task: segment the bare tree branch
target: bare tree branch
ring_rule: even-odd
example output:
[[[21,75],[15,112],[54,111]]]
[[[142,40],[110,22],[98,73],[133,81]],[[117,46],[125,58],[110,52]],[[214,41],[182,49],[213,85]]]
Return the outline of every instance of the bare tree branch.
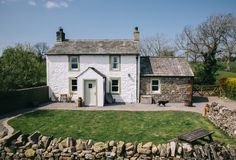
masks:
[[[152,37],[148,37],[144,39],[141,43],[141,47],[140,51],[142,56],[151,56],[166,57],[175,56],[175,54],[176,48],[172,45],[170,44],[170,40],[167,40],[163,35],[157,34],[156,36]]]

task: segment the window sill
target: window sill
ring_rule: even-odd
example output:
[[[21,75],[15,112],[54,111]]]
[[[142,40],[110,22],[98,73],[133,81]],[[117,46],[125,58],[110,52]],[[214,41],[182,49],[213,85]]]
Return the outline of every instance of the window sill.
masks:
[[[110,93],[113,95],[120,95],[120,93]]]
[[[77,95],[77,91],[70,91],[70,93],[75,94],[76,93]]]
[[[114,71],[117,72],[115,71],[120,71],[120,69],[110,69],[110,71]]]
[[[155,91],[157,92],[151,92],[152,95],[162,94],[161,93],[160,91]]]
[[[68,71],[73,72],[78,72],[80,70],[78,69],[71,69]]]

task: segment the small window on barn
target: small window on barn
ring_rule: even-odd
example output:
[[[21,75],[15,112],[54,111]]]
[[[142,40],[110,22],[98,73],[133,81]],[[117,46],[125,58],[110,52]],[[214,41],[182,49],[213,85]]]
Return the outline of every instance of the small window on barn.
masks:
[[[69,69],[73,71],[74,70],[79,70],[79,57],[77,56],[70,56],[69,59],[69,63],[70,67],[69,65],[70,68]]]
[[[77,90],[77,79],[75,78],[70,78],[70,92],[76,92]]]
[[[151,92],[154,93],[160,93],[160,80],[156,79],[153,79],[151,82]]]

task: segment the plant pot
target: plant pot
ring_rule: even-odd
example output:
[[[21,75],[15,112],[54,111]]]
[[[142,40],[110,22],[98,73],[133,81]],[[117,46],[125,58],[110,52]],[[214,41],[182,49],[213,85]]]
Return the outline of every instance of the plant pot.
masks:
[[[78,100],[78,107],[82,107],[82,97],[79,97]]]

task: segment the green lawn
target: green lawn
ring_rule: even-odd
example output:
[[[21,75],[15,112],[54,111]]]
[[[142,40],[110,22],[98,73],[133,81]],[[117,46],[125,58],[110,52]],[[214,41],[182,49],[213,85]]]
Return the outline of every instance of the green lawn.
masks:
[[[43,135],[53,135],[56,137],[65,137],[70,136],[75,138],[90,139],[97,141],[118,140],[122,140],[128,142],[144,142],[151,141],[155,143],[163,143],[178,136],[183,133],[198,128],[205,128],[211,131],[214,131],[213,138],[216,140],[232,144],[236,147],[236,141],[231,138],[212,125],[208,120],[197,113],[188,112],[172,111],[148,112],[139,112],[117,111],[76,111],[54,110],[37,111],[18,117],[9,121],[9,124],[14,127],[15,130],[20,130],[26,133],[31,133],[38,129]]]

